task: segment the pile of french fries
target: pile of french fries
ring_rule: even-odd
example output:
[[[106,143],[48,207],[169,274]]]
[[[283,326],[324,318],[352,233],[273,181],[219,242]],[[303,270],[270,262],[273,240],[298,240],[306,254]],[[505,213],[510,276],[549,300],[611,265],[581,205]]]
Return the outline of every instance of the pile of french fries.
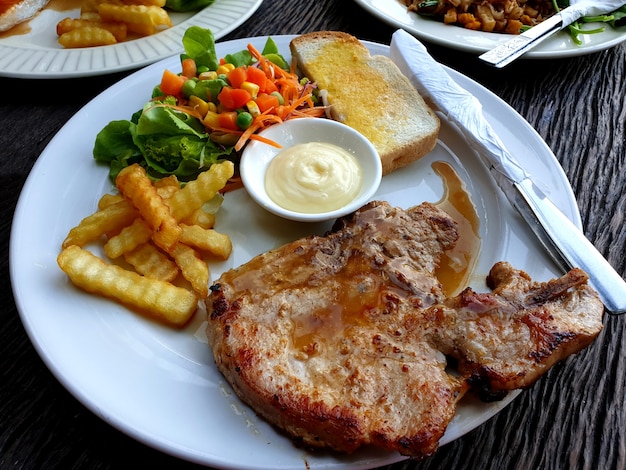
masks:
[[[65,48],[80,48],[110,45],[127,40],[131,36],[147,36],[172,26],[171,18],[165,8],[165,0],[85,0],[82,5],[79,18],[65,18],[58,23],[56,29],[59,43]]]
[[[113,299],[132,310],[173,326],[184,326],[197,310],[198,301],[207,297],[210,274],[205,256],[223,260],[230,256],[232,249],[230,237],[214,230],[215,214],[202,209],[205,203],[215,197],[233,175],[234,165],[229,160],[216,164],[182,187],[174,176],[152,182],[142,167],[135,164],[122,170],[115,181],[120,194],[107,194],[100,199],[97,211],[86,217],[68,233],[57,260],[60,267],[75,285],[83,290]],[[103,242],[104,258],[94,254],[87,245]]]

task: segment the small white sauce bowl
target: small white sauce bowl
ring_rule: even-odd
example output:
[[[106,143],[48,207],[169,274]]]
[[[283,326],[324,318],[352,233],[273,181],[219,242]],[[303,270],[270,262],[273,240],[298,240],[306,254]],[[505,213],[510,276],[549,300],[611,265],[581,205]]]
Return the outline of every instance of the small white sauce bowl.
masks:
[[[240,162],[240,173],[244,187],[255,202],[271,213],[290,220],[308,222],[318,222],[334,219],[351,213],[370,201],[380,185],[382,177],[382,165],[377,151],[368,139],[352,128],[334,120],[323,118],[296,118],[269,127],[260,133],[263,137],[280,144],[282,149],[259,141],[249,141],[242,154]],[[265,177],[268,166],[274,157],[287,147],[310,142],[323,142],[333,144],[343,148],[353,154],[357,159],[361,167],[363,178],[361,189],[354,199],[342,207],[331,211],[319,213],[304,213],[285,209],[272,200],[266,192]]]

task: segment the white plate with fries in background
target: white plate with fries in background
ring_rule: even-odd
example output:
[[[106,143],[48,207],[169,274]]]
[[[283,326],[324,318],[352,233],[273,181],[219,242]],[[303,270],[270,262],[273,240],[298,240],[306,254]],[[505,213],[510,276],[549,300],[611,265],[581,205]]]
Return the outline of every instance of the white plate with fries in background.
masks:
[[[423,40],[454,49],[475,54],[482,54],[511,38],[511,35],[498,33],[469,30],[459,26],[447,25],[442,22],[422,16],[412,11],[408,11],[406,6],[398,0],[355,0],[355,2],[375,17],[397,28],[401,28]],[[546,40],[523,56],[527,59],[545,59],[570,57],[594,53],[616,46],[626,40],[626,27],[614,28],[605,23],[605,29],[602,33],[580,35],[583,44],[577,45],[566,32],[561,31]],[[599,23],[588,23],[584,28],[593,29],[599,27]]]
[[[234,30],[248,19],[262,5],[262,0],[216,0],[210,5],[199,11],[182,12],[168,12],[172,26],[154,34],[104,46],[65,49],[58,43],[56,29],[57,23],[67,17],[76,18],[80,17],[80,8],[66,11],[61,11],[53,5],[56,0],[51,0],[50,4],[34,18],[5,32],[0,32],[0,76],[43,79],[69,78],[104,74],[139,68],[178,53],[182,52],[181,38],[189,25],[195,25],[210,29],[217,40]]]
[[[201,308],[186,326],[176,329],[141,316],[112,301],[78,290],[58,267],[57,258],[69,230],[94,211],[102,195],[115,191],[108,177],[108,167],[97,165],[91,155],[96,134],[111,120],[126,119],[144,104],[165,69],[180,71],[180,59],[172,57],[134,73],[106,91],[85,106],[55,136],[36,163],[22,190],[13,222],[10,246],[10,267],[15,300],[27,332],[38,353],[59,381],[81,402],[103,420],[141,442],[182,459],[219,468],[292,469],[354,469],[380,466],[403,460],[401,455],[364,449],[349,456],[303,450],[268,425],[238,399],[217,370],[206,341],[204,312]],[[406,208],[425,201],[436,202],[442,197],[444,186],[432,163],[444,162],[457,173],[477,209],[483,248],[469,282],[476,289],[484,290],[485,275],[494,262],[506,259],[538,280],[547,280],[559,273],[533,236],[499,194],[489,174],[453,128],[443,121],[438,145],[427,157],[385,177],[375,197]],[[300,223],[283,220],[265,211],[251,200],[244,189],[227,192],[216,216],[215,228],[232,239],[232,253],[226,261],[208,259],[212,282],[224,271],[248,261],[253,256],[306,235],[323,233],[331,223]],[[536,182],[549,190],[554,202],[580,227],[580,218],[571,188],[553,153],[526,121],[504,102],[478,84],[456,72],[449,71],[458,82],[481,100],[486,116],[506,144],[541,181]],[[515,393],[500,402],[486,403],[464,397],[441,443],[451,442],[481,424],[510,403]],[[218,56],[243,50],[249,41],[260,49],[267,38],[256,38],[216,44]],[[289,36],[273,37],[281,53],[289,60]],[[373,53],[388,54],[388,46],[366,43]]]

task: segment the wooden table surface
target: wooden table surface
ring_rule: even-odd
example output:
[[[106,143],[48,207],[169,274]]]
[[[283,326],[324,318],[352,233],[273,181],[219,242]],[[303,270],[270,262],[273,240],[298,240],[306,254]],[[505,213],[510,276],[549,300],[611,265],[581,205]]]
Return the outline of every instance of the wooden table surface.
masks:
[[[197,466],[161,453],[130,438],[95,416],[64,389],[43,363],[25,333],[12,294],[9,272],[9,243],[12,218],[20,190],[34,162],[57,131],[82,105],[131,72],[88,78],[57,80],[36,80],[0,78],[0,156],[0,240],[3,254],[0,261],[2,302],[0,328],[0,468],[46,469],[193,468]],[[626,132],[626,44],[591,55],[553,60],[523,60],[501,71],[482,65],[473,55],[426,44],[435,58],[486,86],[517,110],[539,133],[559,160],[572,186],[579,206],[586,234],[622,276],[626,273],[626,231],[623,226],[626,207]],[[473,468],[496,469],[626,468],[625,359],[621,352],[626,318],[606,315],[603,332],[591,346],[578,355],[560,363],[498,415],[456,441],[442,447],[436,455],[422,462],[405,461],[387,468],[398,469]],[[376,19],[349,0],[267,0],[250,19],[223,40],[261,35],[295,34],[324,29],[342,30],[367,40],[388,44],[394,29]]]

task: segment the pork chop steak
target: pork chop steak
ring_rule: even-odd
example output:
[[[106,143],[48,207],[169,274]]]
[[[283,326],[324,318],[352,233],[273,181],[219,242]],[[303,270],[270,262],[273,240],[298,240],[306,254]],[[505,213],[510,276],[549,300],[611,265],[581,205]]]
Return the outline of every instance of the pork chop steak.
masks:
[[[328,448],[347,453],[369,444],[417,458],[432,455],[454,414],[458,401],[469,388],[477,388],[485,398],[497,399],[509,390],[530,385],[555,362],[585,347],[601,331],[603,307],[594,291],[586,285],[586,274],[577,270],[549,283],[537,283],[505,263],[498,263],[489,274],[493,293],[478,293],[468,289],[456,297],[447,299],[434,273],[442,252],[454,246],[458,236],[455,223],[447,214],[428,202],[404,211],[383,202],[373,202],[335,223],[329,234],[301,239],[256,257],[244,265],[224,273],[212,287],[206,302],[209,319],[207,333],[217,366],[238,396],[262,417],[307,446]],[[458,373],[449,371],[450,357],[458,364]]]

